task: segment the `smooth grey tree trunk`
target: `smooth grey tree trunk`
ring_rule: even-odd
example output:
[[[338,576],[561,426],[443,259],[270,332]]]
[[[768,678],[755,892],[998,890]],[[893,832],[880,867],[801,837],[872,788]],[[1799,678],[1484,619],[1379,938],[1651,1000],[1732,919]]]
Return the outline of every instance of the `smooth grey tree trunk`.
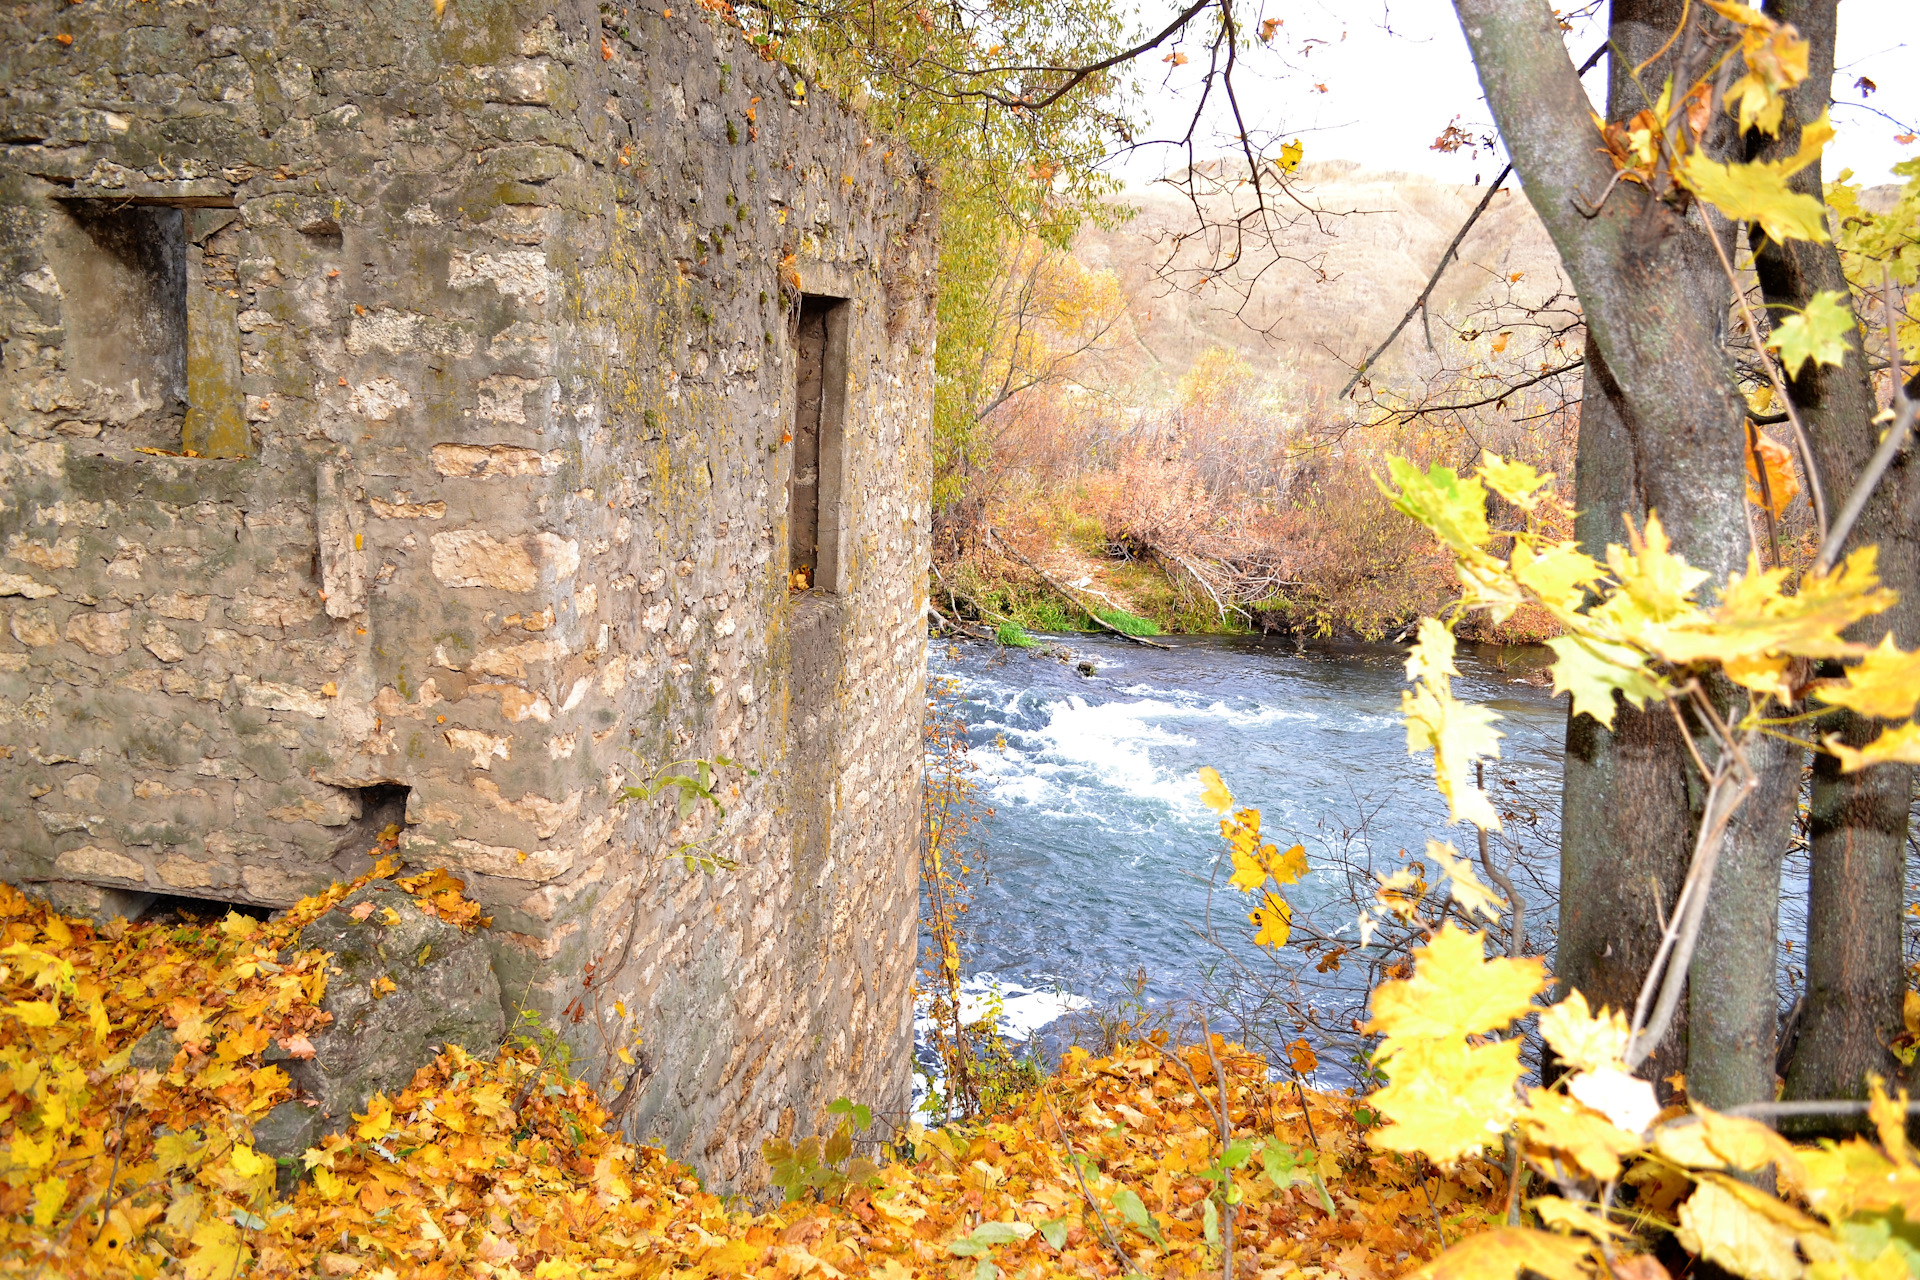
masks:
[[[1502,138],[1580,296],[1590,335],[1575,501],[1582,514],[1575,531],[1591,553],[1624,536],[1619,517],[1657,511],[1679,553],[1709,572],[1708,597],[1746,564],[1751,548],[1745,510],[1745,412],[1725,343],[1730,291],[1701,208],[1682,214],[1634,184],[1615,183],[1555,19],[1545,0],[1455,0]],[[1665,708],[1638,714],[1622,708],[1611,732],[1582,717],[1570,721],[1563,801],[1561,933],[1556,968],[1563,986],[1578,986],[1592,1001],[1631,1007],[1691,854],[1702,789],[1681,729]],[[1695,959],[1686,1023],[1677,1022],[1652,1063],[1656,1079],[1683,1066],[1720,1101],[1751,1100],[1756,1087],[1771,1093],[1773,970],[1770,947],[1780,853],[1796,763],[1768,759],[1767,804],[1741,814],[1727,876],[1740,882],[1711,899],[1706,954]],[[1652,102],[1667,74],[1686,84],[1705,69],[1705,51],[1683,34],[1633,80],[1632,69],[1663,48],[1688,10],[1681,0],[1617,0],[1610,12],[1609,116],[1622,120]],[[1708,150],[1730,152],[1738,143],[1721,119]]]
[[[1806,1000],[1798,1042],[1787,1072],[1785,1096],[1796,1099],[1865,1097],[1867,1074],[1891,1075],[1898,1067],[1886,1044],[1900,1028],[1904,985],[1902,950],[1903,867],[1913,769],[1889,764],[1846,776],[1831,755],[1816,756],[1810,806],[1811,875]],[[1788,389],[1806,424],[1831,511],[1837,511],[1878,442],[1876,396],[1856,337],[1842,368],[1807,365]],[[1848,545],[1878,544],[1880,576],[1901,598],[1893,610],[1858,624],[1849,638],[1873,644],[1890,631],[1906,649],[1920,642],[1920,467],[1911,448],[1888,471]],[[1838,0],[1773,0],[1766,11],[1794,25],[1810,43],[1809,78],[1791,97],[1779,138],[1750,137],[1748,150],[1757,159],[1797,151],[1801,129],[1829,106]],[[1833,244],[1768,244],[1755,229],[1756,269],[1769,306],[1800,307],[1821,290],[1848,291],[1838,253]],[[1885,726],[1838,711],[1818,721],[1816,733],[1839,733],[1850,745],[1864,745]],[[1820,165],[1795,176],[1796,188],[1823,195]],[[1834,1127],[1818,1121],[1800,1124],[1806,1133]]]
[[[1690,1098],[1719,1109],[1775,1099],[1775,1067],[1779,1015],[1776,977],[1781,866],[1795,817],[1806,751],[1778,738],[1761,737],[1747,754],[1761,782],[1734,816],[1721,851],[1715,881],[1689,973],[1690,1050],[1686,1077]]]

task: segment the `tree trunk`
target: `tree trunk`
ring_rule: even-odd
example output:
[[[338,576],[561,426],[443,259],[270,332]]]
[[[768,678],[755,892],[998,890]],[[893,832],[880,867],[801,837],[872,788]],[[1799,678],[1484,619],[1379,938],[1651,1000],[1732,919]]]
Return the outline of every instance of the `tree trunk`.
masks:
[[[1694,834],[1688,781],[1693,768],[1677,724],[1664,707],[1636,710],[1616,696],[1614,727],[1610,730],[1590,716],[1568,714],[1563,781],[1559,919],[1554,970],[1561,992],[1578,989],[1594,1004],[1630,1011],[1661,940],[1660,920],[1671,912],[1687,870]],[[1644,514],[1621,397],[1595,341],[1588,339],[1575,476],[1575,534],[1587,554],[1603,559],[1606,545],[1624,538],[1624,516]],[[1687,1009],[1683,1005],[1648,1067],[1656,1082],[1687,1068]]]
[[[1727,833],[1689,974],[1690,1050],[1687,1069],[1688,1097],[1718,1109],[1775,1099],[1774,1072],[1779,1021],[1776,975],[1781,863],[1792,832],[1806,751],[1774,737],[1760,737],[1747,754],[1761,782],[1736,813]]]
[[[1867,1073],[1890,1074],[1897,1066],[1885,1044],[1900,1027],[1904,985],[1902,959],[1903,866],[1913,769],[1887,764],[1846,776],[1831,756],[1816,757],[1811,803],[1812,878],[1809,909],[1808,986],[1799,1042],[1787,1072],[1786,1097],[1796,1099],[1864,1097]],[[1838,510],[1878,443],[1877,402],[1857,336],[1849,335],[1849,354],[1842,368],[1806,365],[1788,390],[1807,427],[1831,512]],[[1901,598],[1893,610],[1858,624],[1849,638],[1873,644],[1891,629],[1898,643],[1911,649],[1920,638],[1920,467],[1911,448],[1896,460],[1863,513],[1849,546],[1878,544],[1880,576]],[[1801,128],[1829,107],[1838,0],[1772,0],[1766,11],[1796,26],[1810,44],[1808,80],[1790,96],[1779,138],[1750,137],[1749,154],[1764,159],[1798,149]],[[1838,253],[1832,243],[1767,243],[1755,228],[1756,268],[1767,303],[1799,308],[1821,290],[1848,292]],[[1818,721],[1818,733],[1839,733],[1849,745],[1862,746],[1884,726],[1839,710]],[[1824,193],[1818,163],[1792,178],[1793,186],[1812,195]]]
[[[1633,184],[1615,184],[1553,14],[1542,0],[1455,0],[1488,100],[1526,191],[1572,278],[1588,325],[1587,370],[1575,488],[1576,534],[1589,555],[1625,538],[1624,522],[1657,511],[1676,549],[1722,584],[1747,558],[1742,437],[1745,417],[1724,343],[1729,291],[1701,209],[1683,217]],[[1640,713],[1619,705],[1612,731],[1583,717],[1570,718],[1563,799],[1561,924],[1556,969],[1563,988],[1579,987],[1592,1001],[1631,1009],[1658,946],[1661,914],[1672,911],[1690,857],[1701,790],[1680,729],[1664,706]],[[1668,41],[1688,10],[1681,0],[1616,0],[1610,15],[1609,117],[1624,120],[1650,103],[1640,85],[1692,74],[1702,57],[1689,37]],[[1689,1037],[1684,1008],[1652,1062],[1657,1081],[1686,1066]],[[1635,82],[1632,69],[1660,53]]]

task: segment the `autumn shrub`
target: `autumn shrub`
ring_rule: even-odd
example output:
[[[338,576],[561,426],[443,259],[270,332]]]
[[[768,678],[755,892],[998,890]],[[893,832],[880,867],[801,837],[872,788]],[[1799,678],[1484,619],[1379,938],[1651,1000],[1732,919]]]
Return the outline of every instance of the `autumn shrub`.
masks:
[[[1441,421],[1419,418],[1362,428],[1283,372],[1264,376],[1238,357],[1215,349],[1196,362],[1170,401],[1149,409],[1127,404],[1123,396],[1078,395],[1043,387],[1003,406],[979,506],[950,516],[936,554],[948,578],[966,583],[970,599],[1028,624],[1038,598],[1058,601],[1059,594],[997,548],[987,529],[1043,561],[1088,568],[1163,632],[1266,630],[1306,636],[1390,637],[1444,604],[1454,590],[1449,564],[1420,529],[1391,511],[1379,489],[1388,453],[1465,466],[1490,447],[1548,470],[1571,471],[1574,439],[1568,410],[1523,423],[1496,406]],[[1472,632],[1474,638],[1503,643],[1535,642],[1555,633],[1552,617],[1530,606]]]

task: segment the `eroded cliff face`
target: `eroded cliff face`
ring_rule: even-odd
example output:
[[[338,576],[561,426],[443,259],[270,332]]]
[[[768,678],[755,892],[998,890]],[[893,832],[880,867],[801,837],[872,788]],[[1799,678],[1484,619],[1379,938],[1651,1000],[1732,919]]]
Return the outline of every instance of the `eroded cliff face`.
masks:
[[[490,3],[269,6],[210,0],[184,5],[25,6],[0,24],[0,822],[0,874],[75,908],[112,913],[161,894],[277,906],[360,869],[377,833],[395,822],[409,863],[453,869],[493,914],[494,964],[510,1009],[540,1012],[624,1106],[628,1128],[750,1188],[762,1136],[812,1129],[823,1105],[843,1093],[891,1109],[907,1105],[916,895],[934,249],[931,191],[915,160],[720,26],[657,7]],[[806,490],[819,564],[805,592],[790,586],[789,507],[802,297],[837,299],[824,358],[830,391]],[[724,809],[616,802],[628,774],[720,755],[746,767],[722,772]],[[729,869],[705,875],[674,855],[688,842]],[[638,1035],[638,1076],[616,1056]]]

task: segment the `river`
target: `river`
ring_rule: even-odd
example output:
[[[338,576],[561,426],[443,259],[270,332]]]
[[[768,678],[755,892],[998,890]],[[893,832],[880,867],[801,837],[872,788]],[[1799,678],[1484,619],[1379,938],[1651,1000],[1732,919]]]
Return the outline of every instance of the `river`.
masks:
[[[1202,936],[1209,910],[1208,866],[1222,851],[1216,816],[1199,801],[1198,768],[1216,767],[1240,803],[1261,809],[1266,836],[1283,848],[1300,842],[1314,867],[1353,859],[1387,872],[1435,836],[1471,849],[1471,828],[1450,828],[1425,756],[1409,756],[1399,712],[1406,650],[1391,645],[1295,644],[1248,637],[1172,637],[1168,653],[1105,637],[1048,637],[1095,665],[1092,676],[1045,654],[974,644],[934,643],[931,674],[952,681],[954,703],[966,722],[984,814],[977,835],[987,855],[962,944],[970,992],[999,988],[1009,1000],[1009,1030],[1022,1036],[1074,1008],[1103,1008],[1133,994],[1149,1008],[1187,1010],[1216,986],[1223,953]],[[1549,653],[1461,647],[1456,694],[1492,706],[1506,735],[1487,781],[1509,818],[1499,852],[1517,867],[1540,926],[1550,926],[1565,705],[1538,682]],[[1213,892],[1214,935],[1245,955],[1245,905],[1236,892]],[[1288,891],[1296,911],[1330,911],[1345,879],[1312,874]]]

